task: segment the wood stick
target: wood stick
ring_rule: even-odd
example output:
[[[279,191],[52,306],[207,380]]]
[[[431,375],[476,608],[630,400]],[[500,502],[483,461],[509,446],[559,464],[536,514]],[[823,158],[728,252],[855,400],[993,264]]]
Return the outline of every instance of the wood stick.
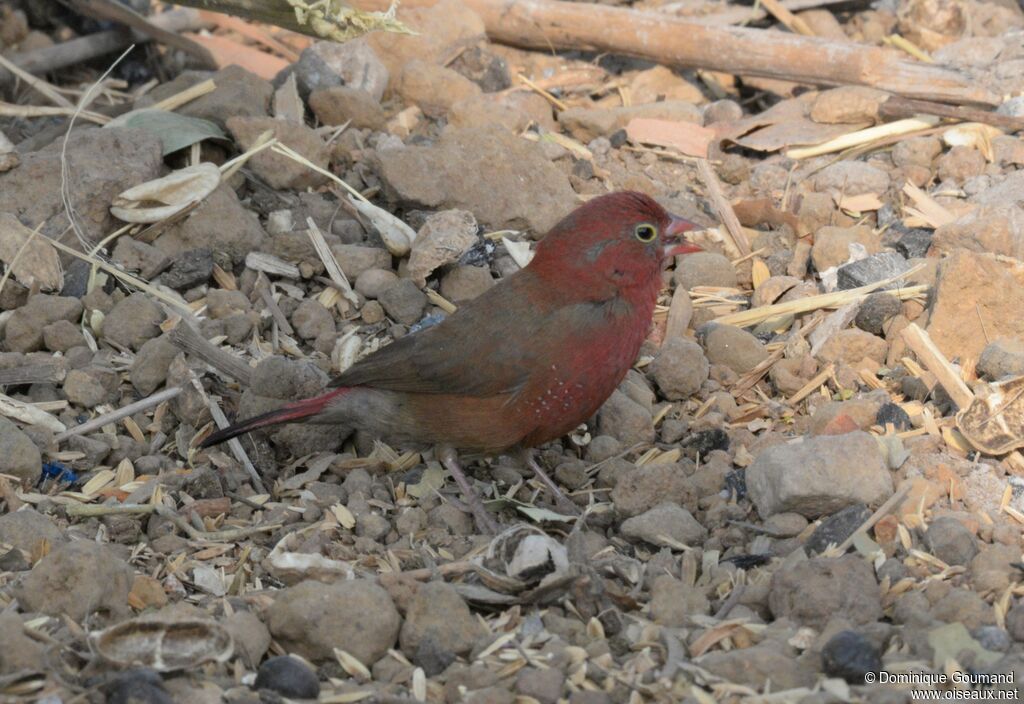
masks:
[[[119,29],[97,33],[44,48],[7,56],[11,61],[29,73],[40,74],[64,68],[87,61],[96,57],[122,50],[133,43],[150,41],[147,36],[127,30]],[[187,9],[177,9],[150,17],[151,24],[173,32],[191,31],[201,29],[204,24],[195,10]],[[0,86],[5,86],[14,80],[12,74],[5,70],[0,70]]]
[[[1012,132],[1024,130],[1024,118],[964,106],[948,105],[928,100],[919,100],[894,96],[879,104],[879,116],[886,119],[902,119],[922,114],[987,124]]]
[[[9,416],[29,425],[39,425],[55,432],[63,432],[67,428],[61,421],[52,415],[36,407],[32,404],[25,403],[10,397],[5,394],[0,394],[0,416]]]
[[[111,0],[66,0],[76,10],[84,15],[95,19],[111,21],[125,25],[143,35],[184,52],[199,60],[208,68],[216,69],[218,64],[208,49],[193,40],[159,26],[149,18],[141,15],[127,6]]]
[[[787,404],[794,405],[802,400],[811,394],[829,379],[835,373],[835,367],[834,363],[830,363],[818,374],[809,381],[791,397],[787,400]]]
[[[937,378],[939,383],[957,406],[961,409],[967,408],[974,399],[974,395],[957,371],[936,346],[926,331],[920,328],[916,323],[912,323],[900,333],[909,348],[915,353],[922,364]]]
[[[57,435],[55,439],[59,442],[71,437],[92,431],[158,405],[163,402],[177,397],[181,392],[181,387],[172,387],[135,402],[96,417],[82,424],[71,428]]]
[[[741,257],[748,255],[750,251],[749,242],[731,204],[725,196],[718,178],[707,159],[697,159],[698,172],[704,184],[713,207],[719,218],[723,223]]]
[[[257,492],[267,493],[258,472],[245,451],[237,437],[229,440],[228,445],[235,457],[245,468],[250,477]],[[215,399],[206,396],[210,413],[215,422],[220,430],[229,427],[230,423],[226,417]]]
[[[913,61],[898,51],[854,43],[739,27],[714,27],[657,13],[614,7],[550,0],[465,0],[466,4],[480,16],[491,39],[504,44],[542,50],[573,49],[629,55],[676,67],[698,68],[819,85],[866,85],[908,97],[960,104],[998,105],[999,97],[958,71]],[[391,0],[353,0],[352,6],[365,10],[386,10]],[[431,6],[436,0],[404,0],[402,8]],[[285,5],[284,0],[244,0],[245,4]]]
[[[28,364],[6,369],[0,369],[0,386],[37,383],[54,383],[62,381],[65,376],[64,368],[56,363],[42,363],[40,364]]]
[[[838,554],[842,555],[853,545],[856,538],[870,530],[873,526],[893,509],[904,497],[909,491],[912,485],[912,481],[907,481],[887,500],[859,527],[845,540],[837,547]]]
[[[252,370],[250,366],[243,360],[215,346],[207,340],[196,330],[190,325],[182,321],[170,334],[170,340],[183,351],[194,355],[221,373],[234,379],[244,386],[249,386]]]

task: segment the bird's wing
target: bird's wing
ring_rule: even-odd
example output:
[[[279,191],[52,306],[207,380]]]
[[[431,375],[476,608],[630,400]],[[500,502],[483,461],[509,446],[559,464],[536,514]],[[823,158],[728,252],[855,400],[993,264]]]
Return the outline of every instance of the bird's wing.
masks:
[[[516,393],[553,347],[547,338],[553,334],[561,336],[569,332],[554,332],[553,319],[559,317],[558,308],[538,302],[526,272],[521,272],[490,289],[435,326],[402,338],[357,363],[331,382],[331,386],[364,386],[402,392],[487,396]]]

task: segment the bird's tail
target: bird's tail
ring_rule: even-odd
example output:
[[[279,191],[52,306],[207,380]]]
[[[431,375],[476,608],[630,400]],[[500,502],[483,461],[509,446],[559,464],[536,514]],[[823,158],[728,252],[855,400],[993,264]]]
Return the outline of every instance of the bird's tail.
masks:
[[[350,391],[350,387],[342,387],[318,396],[286,404],[280,408],[253,417],[236,423],[212,433],[202,441],[199,448],[206,448],[231,439],[237,436],[259,428],[283,423],[299,421],[315,416],[324,411],[327,406],[338,397]]]

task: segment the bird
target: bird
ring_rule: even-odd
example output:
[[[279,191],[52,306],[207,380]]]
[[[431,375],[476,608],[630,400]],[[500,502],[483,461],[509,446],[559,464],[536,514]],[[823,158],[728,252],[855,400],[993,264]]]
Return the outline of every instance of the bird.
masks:
[[[669,213],[649,195],[633,191],[619,191],[590,199],[559,221],[537,244],[532,261],[436,324],[400,338],[360,360],[332,380],[326,392],[238,422],[209,435],[199,444],[202,449],[265,426],[295,422],[335,425],[340,433],[361,430],[406,450],[434,446],[435,456],[455,479],[480,529],[493,534],[498,527],[467,479],[458,457],[517,452],[560,504],[575,508],[534,458],[532,449],[560,438],[591,418],[618,386],[634,363],[651,326],[665,260],[702,249],[684,236],[697,227],[693,222]]]

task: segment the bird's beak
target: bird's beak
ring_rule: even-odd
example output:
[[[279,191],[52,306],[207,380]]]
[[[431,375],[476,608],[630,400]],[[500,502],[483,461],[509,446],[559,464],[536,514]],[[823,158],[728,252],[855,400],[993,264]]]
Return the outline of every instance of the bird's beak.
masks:
[[[685,219],[674,215],[670,215],[670,222],[663,234],[663,242],[662,253],[665,258],[701,251],[703,249],[684,238],[684,233],[697,229],[697,225]]]

